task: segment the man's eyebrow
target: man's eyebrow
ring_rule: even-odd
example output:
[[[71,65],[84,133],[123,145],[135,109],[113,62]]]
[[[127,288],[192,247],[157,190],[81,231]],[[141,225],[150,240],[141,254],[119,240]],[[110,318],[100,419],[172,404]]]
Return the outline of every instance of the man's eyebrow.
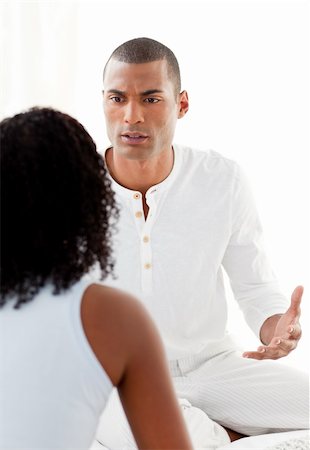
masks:
[[[146,95],[150,95],[159,93],[163,93],[163,91],[158,89],[150,89],[152,90],[147,90],[142,92],[141,95],[146,96]]]
[[[163,91],[159,89],[151,89],[149,90],[148,90],[141,92],[141,95],[145,96],[154,94],[163,93]],[[106,92],[109,94],[116,94],[121,96],[125,96],[127,92],[116,89],[110,89]]]
[[[115,89],[110,89],[106,92],[109,94],[112,93],[117,94],[121,96],[123,96],[126,94],[124,93],[126,92]]]

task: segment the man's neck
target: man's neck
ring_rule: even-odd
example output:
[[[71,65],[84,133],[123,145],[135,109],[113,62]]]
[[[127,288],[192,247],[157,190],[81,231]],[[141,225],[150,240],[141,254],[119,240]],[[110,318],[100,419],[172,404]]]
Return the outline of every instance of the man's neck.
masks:
[[[109,148],[106,153],[106,161],[110,174],[115,181],[121,185],[129,189],[138,191],[145,194],[150,187],[158,184],[168,177],[173,167],[174,159],[173,148],[169,151],[164,151],[158,155],[148,160],[138,161],[140,160],[131,160],[126,158]]]

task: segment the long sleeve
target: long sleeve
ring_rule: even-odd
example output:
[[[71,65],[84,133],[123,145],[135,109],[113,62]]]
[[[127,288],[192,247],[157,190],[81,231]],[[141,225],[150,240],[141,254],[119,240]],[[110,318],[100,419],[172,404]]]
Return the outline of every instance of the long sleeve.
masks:
[[[246,321],[258,338],[263,321],[272,315],[285,312],[289,303],[280,290],[275,276],[265,253],[263,245],[262,229],[251,190],[245,176],[237,165],[236,168],[236,178],[231,200],[231,237],[223,259],[223,266],[229,277],[231,286],[235,297],[245,317]]]

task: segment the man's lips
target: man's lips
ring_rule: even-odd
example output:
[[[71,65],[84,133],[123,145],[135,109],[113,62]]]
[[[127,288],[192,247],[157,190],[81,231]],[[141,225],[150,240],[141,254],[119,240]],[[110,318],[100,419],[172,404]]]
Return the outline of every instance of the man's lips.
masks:
[[[124,132],[120,135],[123,137],[136,138],[146,138],[147,136],[146,134],[138,132]]]
[[[121,134],[121,140],[126,143],[136,144],[144,142],[148,137],[147,135],[142,133],[136,132],[125,132]]]

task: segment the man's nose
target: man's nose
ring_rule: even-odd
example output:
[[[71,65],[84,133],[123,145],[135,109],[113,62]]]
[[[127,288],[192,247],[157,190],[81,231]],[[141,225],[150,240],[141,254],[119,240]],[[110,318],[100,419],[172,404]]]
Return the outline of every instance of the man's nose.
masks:
[[[140,105],[135,102],[128,102],[125,108],[124,121],[129,124],[134,124],[144,122],[143,113],[143,109],[141,105]]]

